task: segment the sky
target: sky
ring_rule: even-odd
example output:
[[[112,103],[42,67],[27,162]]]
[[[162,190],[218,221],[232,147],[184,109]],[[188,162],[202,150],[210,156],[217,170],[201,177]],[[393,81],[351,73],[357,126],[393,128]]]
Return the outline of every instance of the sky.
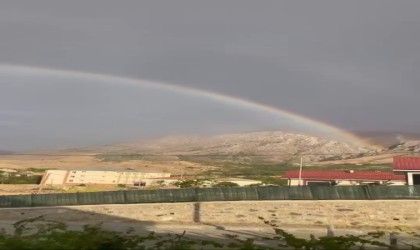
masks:
[[[225,95],[284,110],[350,131],[385,131],[418,132],[420,128],[420,74],[420,2],[416,0],[391,1],[387,0],[355,1],[266,1],[225,0],[216,1],[130,1],[84,0],[60,1],[0,0],[0,148],[13,150],[102,144],[177,133],[214,133],[271,129],[283,129],[311,130],[311,124],[293,123],[287,115],[281,117],[257,109],[170,89],[127,85],[116,79],[112,81],[86,76],[73,77],[67,73],[50,74],[34,70],[22,72],[19,67],[52,69],[122,77],[162,83]],[[313,130],[320,129],[313,122]]]

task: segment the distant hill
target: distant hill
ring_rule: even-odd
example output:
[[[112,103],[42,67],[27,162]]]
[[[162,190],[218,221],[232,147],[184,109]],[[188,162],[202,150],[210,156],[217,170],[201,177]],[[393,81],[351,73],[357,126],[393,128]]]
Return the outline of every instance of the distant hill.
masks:
[[[240,162],[277,163],[291,160],[296,163],[299,156],[304,155],[305,164],[313,163],[319,165],[354,164],[364,163],[375,164],[388,164],[392,162],[392,157],[399,155],[410,155],[420,153],[420,140],[404,140],[404,138],[416,138],[420,135],[395,133],[375,132],[358,133],[359,137],[366,139],[377,145],[383,145],[382,149],[372,146],[363,147],[319,137],[279,131],[264,131],[260,132],[237,133],[212,136],[186,135],[171,136],[157,139],[112,145],[87,148],[72,149],[47,152],[51,154],[92,155],[109,162],[128,162],[133,160],[166,163],[180,161],[186,161],[212,164],[218,162]]]
[[[13,151],[1,150],[0,151],[0,155],[10,155],[15,154]]]
[[[341,142],[313,136],[277,131],[267,131],[265,132],[256,132],[232,134],[228,134],[213,136],[175,136],[167,137],[155,140],[116,145],[109,146],[97,149],[102,155],[128,155],[137,154],[165,156],[186,156],[198,158],[225,156],[232,156],[241,157],[241,159],[251,159],[256,157],[270,161],[282,161],[287,160],[302,154],[307,155],[305,160],[317,161],[324,160],[334,157],[353,157],[360,154],[368,154],[374,150],[374,148],[356,146]]]
[[[386,132],[382,131],[378,132],[379,131],[359,131],[357,132],[353,132],[353,133],[366,140],[374,144],[377,144],[386,147],[391,147],[400,143],[407,141],[413,141],[420,140],[420,133],[414,133],[390,131]]]

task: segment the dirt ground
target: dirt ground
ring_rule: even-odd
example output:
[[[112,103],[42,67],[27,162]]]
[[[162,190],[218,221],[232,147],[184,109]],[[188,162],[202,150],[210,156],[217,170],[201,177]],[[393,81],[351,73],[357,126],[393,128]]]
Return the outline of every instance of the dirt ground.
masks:
[[[104,162],[93,155],[89,156],[83,155],[78,156],[76,155],[69,156],[57,155],[42,156],[38,155],[13,155],[1,156],[0,154],[0,168],[17,169],[39,168],[46,169],[110,169],[121,170],[125,169],[147,171],[157,171],[168,172],[174,175],[179,175],[187,173],[190,174],[198,173],[212,168],[213,167],[186,161],[145,161],[135,160],[123,162]]]
[[[35,184],[0,184],[0,195],[13,195],[32,194],[36,194],[59,193],[65,193],[88,192],[95,192],[108,191],[125,190],[125,188],[119,187],[112,185],[97,185],[75,186],[58,186],[54,187],[48,186],[43,187],[40,192],[40,186]]]
[[[273,228],[264,225],[258,226],[245,226],[214,225],[200,224],[202,223],[190,224],[158,223],[126,222],[118,221],[94,221],[76,222],[65,222],[69,230],[81,230],[83,226],[88,224],[93,225],[100,225],[103,229],[111,231],[122,232],[132,231],[130,232],[137,235],[147,235],[151,232],[164,236],[172,238],[176,235],[182,235],[185,231],[185,237],[192,239],[210,240],[216,242],[226,244],[230,242],[235,242],[232,237],[244,241],[248,239],[254,239],[256,244],[275,248],[281,241],[266,240],[272,238],[276,237]],[[395,233],[398,243],[398,249],[412,249],[410,245],[420,246],[420,237],[413,237],[411,233],[403,232],[396,232],[386,231],[384,236],[376,240],[388,244],[390,241],[390,233]],[[318,238],[326,236],[328,229],[324,227],[301,228],[289,227],[281,229],[299,238],[310,239],[311,234]],[[334,236],[357,235],[363,235],[371,232],[367,230],[351,229],[334,229]],[[0,228],[7,233],[13,233],[15,220],[8,221],[0,221]],[[389,248],[375,247],[371,246],[364,249],[387,249]],[[200,245],[200,249],[214,249],[212,246],[204,247]]]

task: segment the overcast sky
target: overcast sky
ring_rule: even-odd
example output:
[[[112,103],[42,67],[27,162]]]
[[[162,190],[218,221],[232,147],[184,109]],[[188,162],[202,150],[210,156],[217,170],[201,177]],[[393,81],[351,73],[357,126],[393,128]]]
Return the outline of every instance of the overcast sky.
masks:
[[[349,130],[370,130],[416,132],[420,130],[420,1],[370,0],[332,1],[263,1],[226,0],[214,1],[137,1],[76,0],[68,1],[38,1],[0,0],[0,63],[80,71],[159,81],[205,90],[242,98],[293,112]],[[0,75],[0,94],[2,98],[0,109],[0,148],[20,149],[30,137],[22,135],[24,121],[40,125],[38,130],[26,130],[31,136],[33,146],[49,139],[48,134],[56,134],[54,142],[44,142],[46,146],[76,146],[80,144],[111,143],[119,139],[127,140],[135,132],[136,122],[127,119],[138,101],[137,91],[125,86],[117,87],[96,82],[94,87],[80,87],[74,80],[56,77],[9,75]],[[175,94],[150,92],[142,95],[142,106],[146,107],[139,116],[145,117],[144,112],[149,112],[147,118],[166,116],[157,123],[149,122],[150,134],[156,135],[172,132],[199,132],[210,120],[214,123],[206,129],[216,132],[242,130],[275,129],[279,122],[269,126],[270,118],[260,114],[245,115],[246,111],[232,110],[224,114],[225,106]],[[119,125],[124,128],[124,136],[119,132],[101,141],[86,135],[75,137],[76,132],[85,131],[98,126],[100,119],[89,123],[89,113],[86,109],[91,103],[108,105],[115,116],[121,108],[126,107],[128,112]],[[67,108],[70,119],[72,112],[79,110],[89,126],[85,128],[81,122],[65,126],[56,122],[59,111]],[[61,98],[67,94],[79,98],[81,90],[85,92],[83,101],[75,106],[72,98]],[[98,88],[107,88],[112,97],[103,95],[91,101]],[[156,99],[173,101],[170,112],[165,105],[159,108]],[[183,116],[189,125],[175,121],[173,126],[168,126],[168,121]],[[73,139],[63,144],[58,143],[66,134]],[[237,127],[237,120],[251,125]],[[52,127],[46,127],[40,120],[49,122]],[[53,88],[49,85],[52,81],[56,83]],[[127,100],[123,107],[120,100]],[[92,108],[91,113],[98,111]]]

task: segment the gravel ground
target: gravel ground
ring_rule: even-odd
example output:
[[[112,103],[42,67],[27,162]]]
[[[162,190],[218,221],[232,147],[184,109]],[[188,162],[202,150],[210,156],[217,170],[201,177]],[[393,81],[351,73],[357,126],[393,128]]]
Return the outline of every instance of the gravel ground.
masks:
[[[233,241],[230,237],[234,236],[238,239],[245,240],[250,238],[255,239],[258,244],[268,246],[275,247],[276,243],[262,239],[267,237],[271,238],[275,236],[274,231],[271,227],[265,225],[259,226],[246,226],[191,224],[155,223],[125,222],[114,222],[105,222],[101,223],[101,227],[107,230],[121,232],[125,232],[130,229],[133,229],[131,233],[142,235],[146,235],[153,231],[159,235],[169,235],[182,234],[185,230],[185,236],[189,238],[210,240],[222,243],[228,243]],[[311,234],[317,237],[327,236],[327,228],[281,228],[299,238],[309,239]],[[408,245],[420,246],[420,237],[415,237],[407,232],[397,232],[398,243],[399,249],[411,249]],[[351,234],[352,235],[359,235],[368,233],[370,231],[347,229],[335,229],[334,231],[336,236]],[[72,230],[78,230],[82,229],[83,225],[90,224],[96,224],[99,222],[67,222],[68,228]],[[13,233],[13,221],[0,221],[0,228],[8,233]],[[391,232],[386,232],[385,236],[379,240],[385,243],[389,243],[389,237]]]

